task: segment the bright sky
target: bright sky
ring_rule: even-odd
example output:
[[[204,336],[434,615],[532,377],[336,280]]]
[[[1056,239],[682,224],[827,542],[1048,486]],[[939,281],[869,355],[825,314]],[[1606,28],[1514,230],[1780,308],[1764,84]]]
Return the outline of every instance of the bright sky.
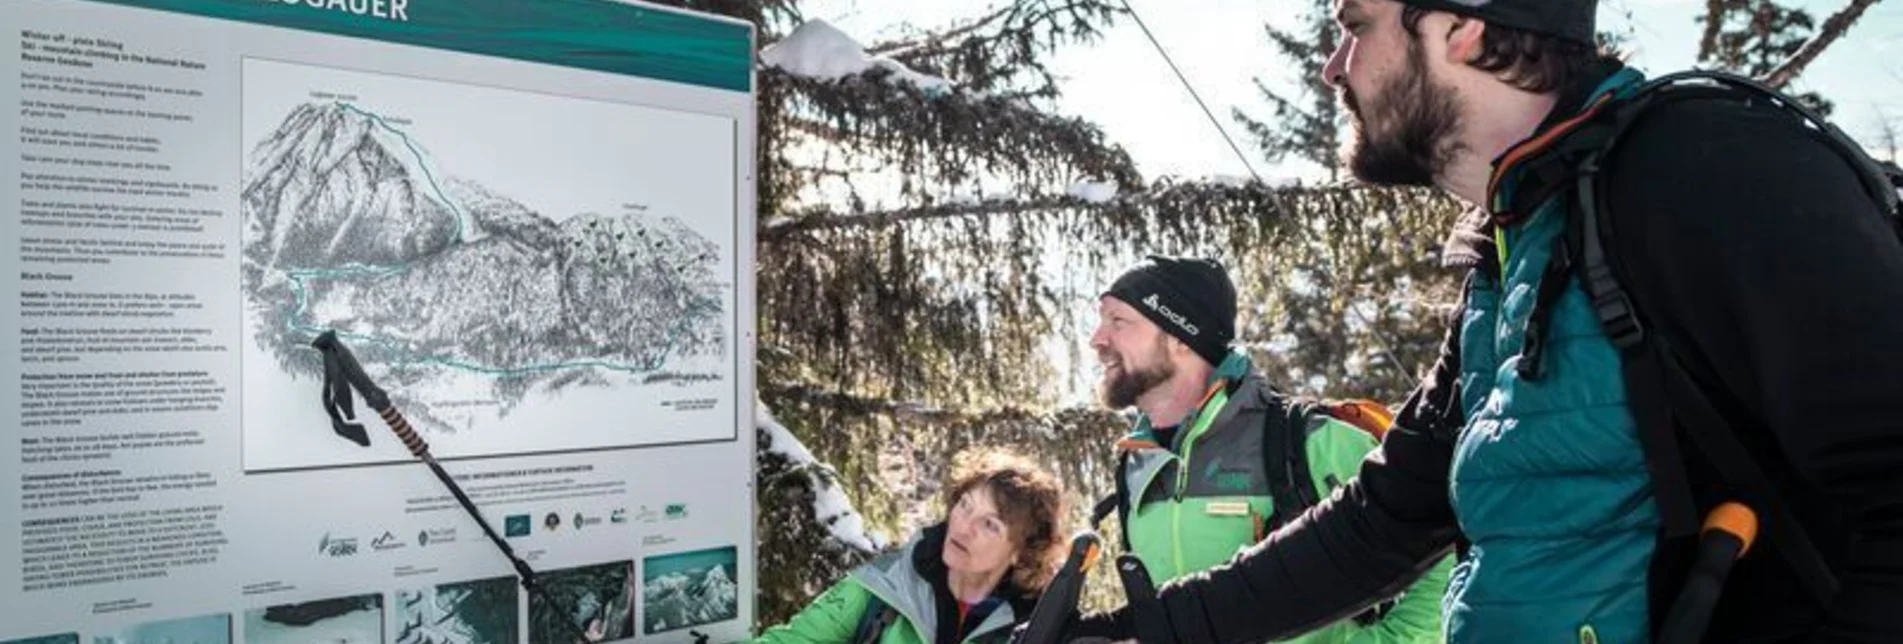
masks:
[[[1146,176],[1246,175],[1246,170],[1134,22],[1124,19],[1095,44],[1062,49],[1052,67],[1065,78],[1059,110],[1099,123],[1111,140],[1126,146]],[[1304,3],[1287,0],[1128,0],[1246,153],[1252,146],[1229,115],[1232,107],[1266,116],[1266,108],[1250,80],[1256,76],[1285,88],[1293,81],[1261,29],[1267,21],[1292,29]],[[1833,121],[1868,146],[1876,146],[1882,116],[1903,128],[1903,2],[1879,2],[1795,82],[1798,89],[1819,91],[1838,106]],[[1701,30],[1695,21],[1705,5],[1701,0],[1601,0],[1600,25],[1609,30],[1632,33],[1632,62],[1653,75],[1690,67]],[[810,0],[802,5],[807,17],[828,20],[867,46],[900,35],[895,26],[906,23],[927,29],[981,14],[1007,0],[935,0],[927,3],[892,0]],[[1844,0],[1797,0],[1819,23],[1842,6]],[[1296,166],[1267,167],[1252,153],[1250,160],[1266,178],[1313,172]]]

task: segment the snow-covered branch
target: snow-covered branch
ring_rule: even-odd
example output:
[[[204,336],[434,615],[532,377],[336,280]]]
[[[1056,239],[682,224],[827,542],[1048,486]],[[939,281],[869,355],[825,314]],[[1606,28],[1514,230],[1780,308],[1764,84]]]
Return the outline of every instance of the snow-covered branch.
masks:
[[[875,553],[886,547],[884,540],[868,531],[863,518],[831,476],[816,475],[815,470],[830,472],[829,468],[807,449],[789,429],[775,419],[764,403],[756,403],[756,425],[768,438],[762,449],[786,459],[790,472],[799,472],[807,476],[814,494],[814,515],[834,539],[847,546],[866,553]]]
[[[856,40],[825,21],[814,19],[802,24],[780,41],[766,47],[759,54],[763,65],[797,76],[822,80],[838,80],[863,74],[874,69],[884,69],[891,81],[908,83],[930,94],[949,91],[952,85],[944,79],[917,72],[889,57],[872,55]]]
[[[955,39],[962,39],[1003,19],[1015,12],[1015,7],[1007,5],[989,14],[961,26],[951,28],[941,32],[927,33],[916,39],[883,43],[869,49],[868,53],[876,55],[901,55],[912,50],[929,47],[935,47]]]
[[[1123,148],[1108,143],[1099,127],[1084,120],[1045,113],[1021,99],[951,90],[927,90],[912,82],[892,82],[903,75],[885,66],[873,66],[852,75],[799,74],[780,67],[763,68],[759,76],[764,91],[778,92],[788,98],[782,120],[805,135],[850,155],[886,164],[909,176],[931,176],[954,183],[980,176],[998,176],[1024,181],[1052,182],[1069,177],[1096,177],[1129,186],[1142,183],[1133,162]],[[832,69],[819,64],[804,71]]]
[[[1057,78],[1045,65],[1043,53],[1062,44],[1093,41],[1116,17],[1125,13],[1115,0],[1007,0],[999,10],[966,24],[938,33],[929,33],[905,42],[879,46],[876,50],[915,68],[928,69],[954,79],[968,91],[1054,97],[1057,93]]]
[[[1080,422],[1089,423],[1116,423],[1118,417],[1115,412],[1093,407],[1056,409],[1043,411],[1017,406],[1004,406],[986,409],[960,409],[933,405],[917,401],[897,400],[860,396],[803,384],[787,385],[763,385],[762,395],[797,401],[860,414],[883,414],[900,421],[947,426],[958,425],[993,425],[1001,423],[1029,423],[1053,427]]]
[[[1126,214],[1199,212],[1209,208],[1233,210],[1267,221],[1285,209],[1287,199],[1352,199],[1374,192],[1354,185],[1307,186],[1291,181],[1270,185],[1232,176],[1215,176],[1189,181],[1163,181],[1138,190],[1125,190],[1112,181],[1080,181],[1070,184],[1061,195],[1038,195],[1005,199],[963,200],[860,213],[842,213],[819,208],[764,221],[758,232],[762,240],[771,241],[799,232],[884,227],[902,223],[936,219],[1001,216],[1029,216],[1066,211],[1121,212]]]
[[[909,208],[852,214],[838,214],[823,210],[809,211],[803,214],[771,220],[761,226],[760,235],[763,239],[772,239],[803,231],[881,227],[903,222],[945,218],[980,217],[1003,214],[1021,214],[1065,208],[1086,208],[1094,204],[1080,198],[1067,195],[1037,197],[1029,199],[989,200],[967,203],[952,202]]]

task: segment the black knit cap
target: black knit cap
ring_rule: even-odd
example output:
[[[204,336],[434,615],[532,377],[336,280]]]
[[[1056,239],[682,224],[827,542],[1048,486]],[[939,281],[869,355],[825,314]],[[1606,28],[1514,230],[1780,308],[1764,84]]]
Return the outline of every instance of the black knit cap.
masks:
[[[1488,23],[1555,36],[1591,46],[1596,44],[1596,0],[1399,0],[1404,3],[1425,9],[1443,11],[1476,18]]]
[[[1103,295],[1117,298],[1129,304],[1167,333],[1179,339],[1213,366],[1223,362],[1235,333],[1234,326],[1237,313],[1236,291],[1225,269],[1213,260],[1197,258],[1180,258],[1152,255],[1120,276]]]

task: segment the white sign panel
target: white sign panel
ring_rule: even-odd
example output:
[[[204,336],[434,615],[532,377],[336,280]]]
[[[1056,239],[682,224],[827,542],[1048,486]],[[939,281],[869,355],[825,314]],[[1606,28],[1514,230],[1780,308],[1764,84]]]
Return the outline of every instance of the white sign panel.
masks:
[[[16,0],[0,6],[9,33],[0,56],[0,129],[16,141],[0,159],[0,362],[0,413],[11,419],[0,454],[0,643],[497,643],[598,641],[725,642],[747,637],[753,597],[753,34],[746,23],[636,4],[602,0]],[[347,345],[502,541],[540,575],[542,595],[526,593],[501,549],[361,398],[333,420],[320,335]]]

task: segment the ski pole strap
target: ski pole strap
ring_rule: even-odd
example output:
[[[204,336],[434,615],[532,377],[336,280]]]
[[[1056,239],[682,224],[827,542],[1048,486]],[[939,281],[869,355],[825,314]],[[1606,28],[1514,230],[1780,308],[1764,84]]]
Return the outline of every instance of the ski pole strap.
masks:
[[[1121,501],[1120,494],[1112,493],[1101,498],[1093,507],[1090,517],[1090,526],[1094,528],[1099,526],[1109,515],[1116,512]]]
[[[370,441],[367,431],[361,424],[346,419],[355,419],[354,402],[348,382],[343,373],[343,369],[334,352],[320,349],[323,358],[324,378],[321,393],[323,406],[331,421],[333,432],[363,447],[369,447]]]
[[[324,355],[326,366],[326,382],[340,378],[362,396],[369,407],[380,412],[390,405],[387,393],[375,384],[347,346],[337,339],[335,331],[326,331],[312,342],[312,346]]]

